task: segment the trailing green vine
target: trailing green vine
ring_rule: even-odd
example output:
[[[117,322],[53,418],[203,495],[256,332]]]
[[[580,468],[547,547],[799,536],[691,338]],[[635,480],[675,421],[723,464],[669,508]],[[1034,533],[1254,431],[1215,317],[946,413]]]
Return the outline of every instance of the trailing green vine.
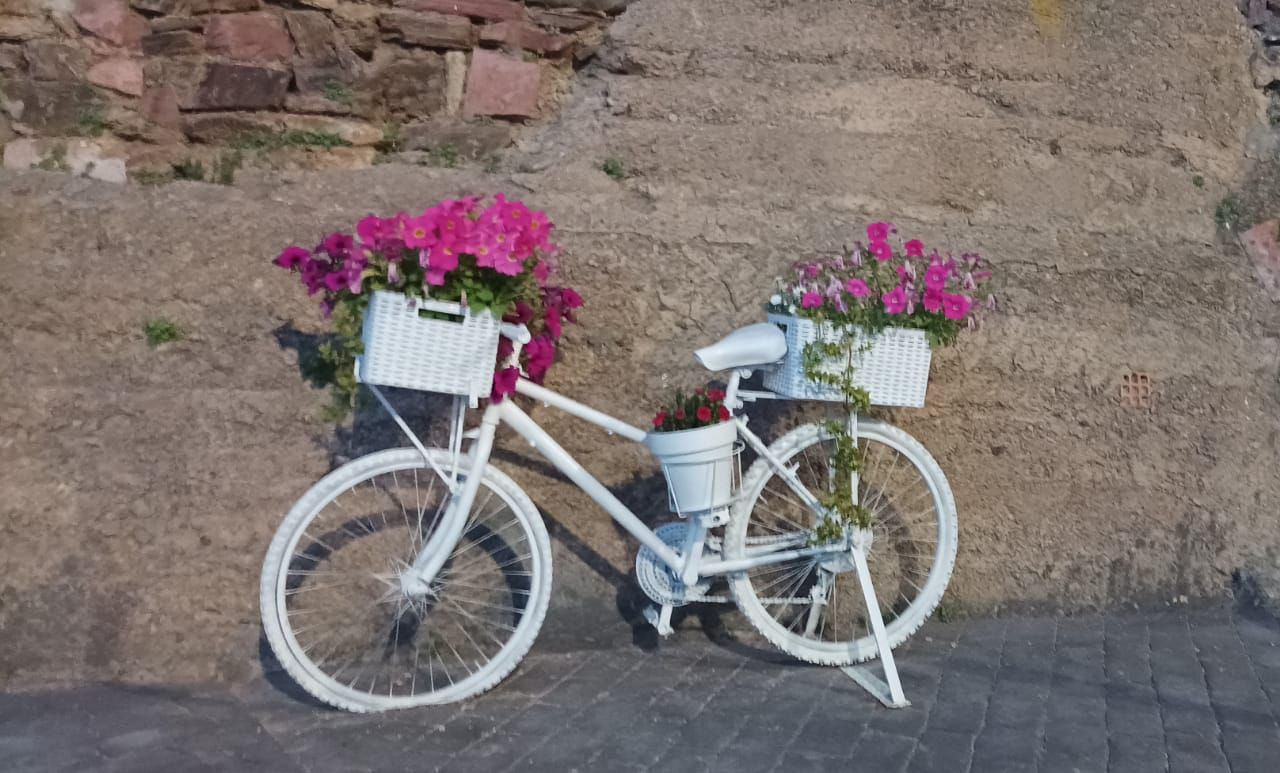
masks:
[[[779,282],[779,291],[768,303],[770,313],[803,317],[816,325],[818,336],[801,351],[804,378],[839,394],[843,415],[826,421],[824,427],[834,444],[830,461],[833,479],[822,503],[830,517],[822,519],[813,532],[814,543],[842,540],[848,528],[870,529],[875,515],[859,502],[854,482],[863,471],[864,449],[859,449],[854,431],[857,416],[870,410],[872,395],[858,385],[855,372],[858,361],[871,350],[879,334],[892,327],[922,330],[933,348],[954,344],[962,330],[976,328],[984,305],[974,301],[978,288],[992,276],[980,255],[943,256],[935,250],[927,256],[922,242],[910,239],[897,250],[888,241],[897,230],[888,223],[874,223],[866,228],[869,241],[833,258],[794,264],[794,277]],[[985,308],[994,309],[994,298],[987,295]]]

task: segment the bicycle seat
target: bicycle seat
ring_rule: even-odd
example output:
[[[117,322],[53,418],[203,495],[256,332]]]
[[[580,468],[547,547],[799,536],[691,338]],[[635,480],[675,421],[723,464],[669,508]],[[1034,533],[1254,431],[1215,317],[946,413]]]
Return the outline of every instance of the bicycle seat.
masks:
[[[695,351],[695,357],[708,370],[719,371],[772,364],[782,359],[787,354],[787,343],[784,333],[775,325],[768,323],[758,323],[737,329],[716,343]]]

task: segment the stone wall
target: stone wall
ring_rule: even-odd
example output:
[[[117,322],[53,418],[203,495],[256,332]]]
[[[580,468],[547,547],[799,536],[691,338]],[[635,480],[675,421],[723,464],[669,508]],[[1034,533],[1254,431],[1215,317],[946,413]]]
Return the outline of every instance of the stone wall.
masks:
[[[43,0],[0,0],[0,137],[8,168],[63,167],[119,182],[130,171],[155,175],[192,160],[232,164],[210,148],[264,152],[315,165],[367,165],[380,152],[451,147],[450,153],[478,158],[507,143],[512,121],[542,117],[551,108],[572,66],[591,57],[603,40],[608,14],[622,11],[623,0],[465,0]]]

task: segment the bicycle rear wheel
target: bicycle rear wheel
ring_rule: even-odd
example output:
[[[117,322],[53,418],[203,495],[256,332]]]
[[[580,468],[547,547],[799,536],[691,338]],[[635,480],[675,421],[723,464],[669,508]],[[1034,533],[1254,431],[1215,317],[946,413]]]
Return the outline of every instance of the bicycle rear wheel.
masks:
[[[322,479],[296,504],[278,530],[265,559],[261,582],[261,611],[266,636],[278,660],[301,687],[320,700],[348,711],[366,712],[452,702],[489,690],[513,669],[530,648],[545,615],[551,584],[551,556],[548,535],[534,505],[517,485],[499,471],[488,465],[462,536],[426,594],[413,596],[402,590],[399,578],[441,522],[451,496],[444,484],[416,449],[398,449],[375,453],[348,463]],[[432,449],[434,461],[446,473],[451,472],[452,454]],[[458,480],[468,478],[467,459],[459,458]]]
[[[951,490],[940,468],[922,445],[900,429],[875,420],[859,418],[857,440],[864,462],[858,489],[859,502],[874,516],[868,564],[891,648],[901,644],[925,622],[941,600],[954,566],[958,526]],[[876,657],[877,649],[851,555],[825,559],[804,558],[763,566],[730,576],[730,586],[741,611],[772,644],[801,660],[826,665],[847,665]],[[783,542],[794,548],[809,543],[817,518],[765,459],[756,459],[744,479],[741,496],[724,535],[727,558],[743,557],[747,551]],[[831,460],[836,442],[823,426],[803,425],[772,444],[769,451],[793,471],[807,489],[822,499],[833,479]]]

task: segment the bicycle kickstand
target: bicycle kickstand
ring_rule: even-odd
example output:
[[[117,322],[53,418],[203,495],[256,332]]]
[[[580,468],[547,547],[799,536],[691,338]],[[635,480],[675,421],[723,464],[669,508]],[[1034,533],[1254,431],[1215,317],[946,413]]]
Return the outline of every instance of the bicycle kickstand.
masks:
[[[671,625],[671,620],[673,609],[672,605],[666,604],[662,605],[652,604],[645,608],[643,613],[647,622],[654,627],[659,635],[665,637],[670,636],[674,631]]]

